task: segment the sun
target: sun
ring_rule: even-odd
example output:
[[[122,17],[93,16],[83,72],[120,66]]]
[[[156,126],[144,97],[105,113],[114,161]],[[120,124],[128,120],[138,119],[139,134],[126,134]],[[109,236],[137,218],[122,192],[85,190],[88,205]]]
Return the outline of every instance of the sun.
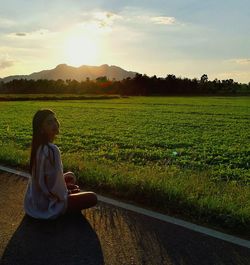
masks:
[[[67,63],[73,66],[78,66],[86,64],[92,64],[92,65],[96,63],[98,58],[99,50],[98,42],[91,38],[92,37],[85,36],[81,36],[77,35],[75,36],[71,36],[65,41],[65,45],[64,49],[65,57]]]

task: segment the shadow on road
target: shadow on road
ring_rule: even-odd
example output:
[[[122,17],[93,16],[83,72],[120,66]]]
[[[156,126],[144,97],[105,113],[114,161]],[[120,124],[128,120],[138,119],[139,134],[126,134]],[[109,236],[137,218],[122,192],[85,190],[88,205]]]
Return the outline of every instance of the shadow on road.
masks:
[[[98,233],[99,238],[102,245],[102,250],[106,261],[108,256],[108,264],[126,265],[130,264],[151,265],[209,265],[214,264],[227,265],[229,264],[242,265],[250,264],[250,254],[249,249],[242,247],[196,232],[184,228],[176,225],[160,221],[149,217],[101,203],[97,207],[86,211],[85,215],[94,228]]]
[[[101,246],[97,235],[82,213],[74,216],[64,216],[52,221],[36,220],[25,215],[19,226],[8,243],[2,256],[1,264],[9,264],[13,265],[18,264],[47,264],[45,265],[56,264],[75,264],[73,265],[82,264],[104,264]]]

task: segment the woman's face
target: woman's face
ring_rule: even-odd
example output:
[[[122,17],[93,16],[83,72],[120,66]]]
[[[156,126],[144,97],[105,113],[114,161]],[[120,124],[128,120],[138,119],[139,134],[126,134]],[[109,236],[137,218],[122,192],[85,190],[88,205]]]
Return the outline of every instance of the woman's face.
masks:
[[[50,114],[44,121],[42,125],[42,129],[43,133],[47,134],[48,137],[50,142],[52,142],[57,134],[59,134],[59,123],[57,119],[54,114]]]

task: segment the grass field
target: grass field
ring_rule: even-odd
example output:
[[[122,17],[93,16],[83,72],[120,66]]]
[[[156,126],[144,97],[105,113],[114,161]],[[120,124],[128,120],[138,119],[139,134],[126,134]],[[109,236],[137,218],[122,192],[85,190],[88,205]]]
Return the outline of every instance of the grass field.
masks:
[[[182,97],[132,97],[126,98],[89,100],[37,101],[0,102],[0,161],[5,164],[27,168],[31,136],[31,121],[35,111],[41,108],[51,108],[56,112],[61,124],[61,133],[55,142],[61,149],[65,169],[75,170],[81,182],[97,191],[128,199],[160,210],[194,218],[199,221],[211,223],[239,231],[250,231],[250,101],[250,97],[225,98],[221,97]]]

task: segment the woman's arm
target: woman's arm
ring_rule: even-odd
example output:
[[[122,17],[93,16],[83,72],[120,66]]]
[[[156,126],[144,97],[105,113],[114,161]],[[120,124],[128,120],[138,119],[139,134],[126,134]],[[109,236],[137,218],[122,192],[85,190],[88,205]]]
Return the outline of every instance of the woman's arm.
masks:
[[[45,164],[45,175],[44,179],[47,181],[46,185],[50,194],[56,197],[59,201],[63,201],[67,199],[67,190],[66,183],[65,183],[63,171],[61,157],[60,152],[57,146],[50,144],[50,147],[48,151],[50,154],[47,158]],[[53,158],[54,156],[54,159],[52,159],[52,163],[48,157]]]

